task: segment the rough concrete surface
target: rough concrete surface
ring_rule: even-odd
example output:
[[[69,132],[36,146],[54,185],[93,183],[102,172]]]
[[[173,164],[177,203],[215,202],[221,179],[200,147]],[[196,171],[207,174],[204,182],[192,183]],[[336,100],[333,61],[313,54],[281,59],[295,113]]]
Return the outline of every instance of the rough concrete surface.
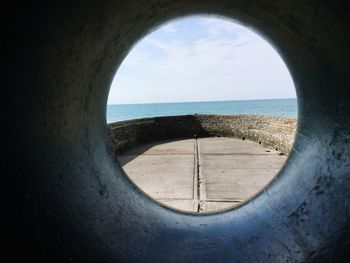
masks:
[[[180,210],[192,212],[211,212],[231,208],[257,193],[275,176],[286,160],[286,156],[273,149],[267,148],[250,141],[231,138],[218,138],[213,137],[208,138],[173,140],[163,141],[146,144],[136,147],[120,155],[118,159],[127,175],[147,194],[158,201],[166,205]]]
[[[3,5],[2,80],[2,126],[1,215],[1,241],[3,262],[8,258],[13,262],[231,262],[289,262],[310,263],[349,262],[350,256],[350,88],[350,33],[350,2],[343,0],[298,1],[294,0],[192,0],[182,1],[166,0],[62,1],[8,1]],[[208,14],[224,16],[239,22],[265,37],[279,53],[290,71],[296,90],[299,112],[296,138],[285,166],[274,183],[258,197],[238,209],[208,216],[194,216],[165,209],[147,198],[133,187],[116,164],[112,147],[107,138],[106,121],[106,106],[110,84],[118,68],[131,48],[150,31],[172,19],[192,14]],[[153,135],[161,141],[159,133]],[[177,126],[179,131],[186,127]]]

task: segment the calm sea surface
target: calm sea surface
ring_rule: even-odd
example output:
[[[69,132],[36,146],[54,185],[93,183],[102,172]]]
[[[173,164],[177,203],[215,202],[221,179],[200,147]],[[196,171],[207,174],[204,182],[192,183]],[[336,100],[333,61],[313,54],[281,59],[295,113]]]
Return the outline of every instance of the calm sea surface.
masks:
[[[238,114],[254,114],[275,116],[291,118],[297,118],[297,99],[270,99],[268,100],[255,100],[233,101],[198,102],[168,103],[140,104],[107,105],[107,123],[125,120],[144,118],[148,117],[180,115],[195,114],[195,113],[202,114],[221,114],[225,115]]]

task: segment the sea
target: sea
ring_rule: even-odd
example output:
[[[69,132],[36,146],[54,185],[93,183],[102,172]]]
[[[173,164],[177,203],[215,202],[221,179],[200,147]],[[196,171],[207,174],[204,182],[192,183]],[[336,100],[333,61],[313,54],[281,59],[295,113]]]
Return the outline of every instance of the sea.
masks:
[[[162,116],[188,115],[191,114],[216,114],[225,115],[244,114],[265,115],[290,118],[297,119],[297,99],[292,98],[290,99],[274,99],[252,100],[226,101],[187,102],[163,103],[133,104],[123,104],[107,105],[107,123],[110,123],[119,121],[144,118]]]

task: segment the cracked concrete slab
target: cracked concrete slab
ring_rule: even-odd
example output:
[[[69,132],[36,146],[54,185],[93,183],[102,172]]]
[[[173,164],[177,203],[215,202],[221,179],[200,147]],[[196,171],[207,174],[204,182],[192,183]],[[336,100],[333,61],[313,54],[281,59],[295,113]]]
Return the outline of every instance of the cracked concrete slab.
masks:
[[[226,155],[237,154],[241,155],[250,154],[265,154],[263,155],[272,154],[279,154],[279,152],[274,149],[264,147],[258,143],[247,140],[238,139],[234,138],[216,137],[212,137],[208,138],[199,138],[200,146],[199,144],[201,154],[207,154]]]
[[[226,169],[222,169],[220,170],[216,170],[206,171],[203,175],[204,179],[203,183],[206,191],[206,198],[211,199],[234,199],[243,200],[248,198],[255,194],[259,191],[267,184],[268,184],[277,173],[279,169],[236,169],[232,170]]]
[[[181,140],[175,140],[159,141],[155,143],[150,143],[141,145],[130,150],[126,153],[124,154],[131,155],[138,155],[142,154],[149,155],[160,155],[164,154],[169,155],[193,155],[194,153],[194,139],[183,139]]]
[[[137,185],[145,192],[156,199],[161,198],[193,198],[194,193],[193,192],[194,176],[193,172],[194,168],[194,155],[166,155],[162,154],[158,155],[153,155],[141,154],[143,155],[136,156],[124,155],[119,158],[121,163],[123,163],[125,158],[132,159],[122,167],[126,173],[130,178]]]
[[[205,205],[205,209],[207,212],[214,211],[226,210],[232,208],[241,202],[216,202],[210,201],[212,202],[206,202]]]
[[[280,155],[278,151],[264,147],[258,143],[246,140],[220,137],[222,138],[205,138],[164,141],[151,143],[136,147],[118,157],[119,162],[128,176],[146,193],[158,201],[170,207],[189,212],[206,212],[224,210],[235,206],[260,191],[278,172],[286,160],[286,156]]]
[[[156,201],[158,201],[166,205],[166,206],[180,210],[192,212],[197,212],[198,210],[198,202],[193,199],[187,200],[188,199],[183,200],[179,200],[163,199],[159,199]]]

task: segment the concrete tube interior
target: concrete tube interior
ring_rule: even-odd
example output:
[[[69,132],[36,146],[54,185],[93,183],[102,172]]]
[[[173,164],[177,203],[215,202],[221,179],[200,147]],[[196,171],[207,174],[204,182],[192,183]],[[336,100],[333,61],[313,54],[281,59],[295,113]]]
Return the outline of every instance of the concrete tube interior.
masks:
[[[6,109],[3,131],[5,131],[3,169],[1,176],[1,198],[4,253],[16,260],[31,259],[48,262],[197,262],[345,262],[349,261],[350,228],[349,224],[350,206],[350,95],[348,70],[350,66],[349,4],[345,1],[239,0],[199,0],[177,1],[172,0],[96,1],[63,1],[52,3],[13,4],[7,8],[2,20],[5,30],[3,62],[5,66],[3,98]],[[299,123],[295,143],[284,168],[270,185],[253,199],[236,209],[223,213],[199,216],[179,213],[163,207],[145,197],[122,173],[115,160],[107,138],[105,115],[108,90],[115,71],[134,43],[159,24],[173,18],[196,13],[212,13],[235,19],[264,35],[280,53],[288,66],[295,83],[299,104]]]

